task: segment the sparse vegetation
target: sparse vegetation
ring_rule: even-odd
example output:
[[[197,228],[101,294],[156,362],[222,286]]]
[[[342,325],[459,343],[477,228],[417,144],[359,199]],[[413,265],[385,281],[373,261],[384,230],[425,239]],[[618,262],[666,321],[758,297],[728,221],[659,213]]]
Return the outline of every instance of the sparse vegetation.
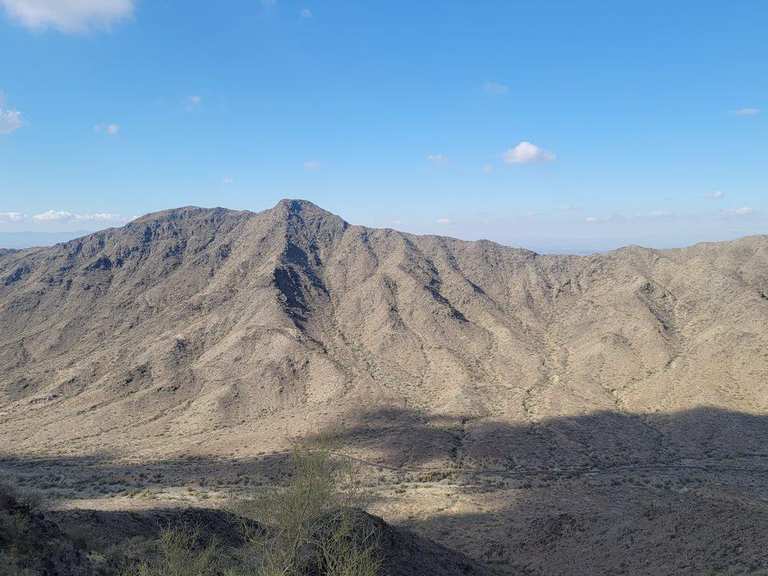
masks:
[[[56,574],[60,573],[75,576],[90,574],[79,550],[63,536],[56,526],[45,520],[41,512],[42,501],[36,493],[17,489],[4,480],[0,485],[0,576],[37,576],[41,574]]]
[[[266,529],[250,536],[258,562],[258,575],[263,576],[296,576],[310,572],[333,576],[374,576],[378,571],[377,546],[372,532],[356,522],[351,506],[360,503],[360,494],[356,487],[350,464],[334,462],[326,451],[297,451],[293,454],[293,473],[286,486],[241,503],[238,511],[244,516],[260,520]]]
[[[237,531],[242,537],[236,546],[229,546],[207,533],[204,526],[186,522],[165,526],[154,541],[141,548],[139,553],[129,553],[128,547],[109,551],[110,562],[101,562],[97,570],[92,559],[94,546],[84,531],[77,539],[46,519],[36,500],[19,492],[7,485],[0,486],[0,576],[39,576],[50,573],[119,576],[340,576],[377,576],[380,566],[379,551],[373,527],[360,520],[366,517],[352,507],[363,502],[350,464],[333,460],[327,452],[298,450],[294,453],[291,471],[283,485],[234,502],[232,507],[242,521]],[[51,572],[57,561],[62,565]]]
[[[351,466],[333,461],[327,452],[296,450],[293,456],[292,471],[285,485],[233,503],[234,510],[243,520],[241,527],[246,543],[236,554],[228,555],[216,541],[203,542],[199,528],[187,526],[168,527],[161,534],[156,556],[124,570],[123,576],[301,576],[307,574],[327,576],[376,576],[380,568],[374,532],[359,523],[351,506],[361,501],[354,482]]]
[[[123,569],[121,576],[216,576],[220,575],[224,560],[219,546],[215,540],[206,543],[202,541],[199,527],[186,525],[175,527],[167,527],[161,532],[156,556],[142,562],[135,566]]]

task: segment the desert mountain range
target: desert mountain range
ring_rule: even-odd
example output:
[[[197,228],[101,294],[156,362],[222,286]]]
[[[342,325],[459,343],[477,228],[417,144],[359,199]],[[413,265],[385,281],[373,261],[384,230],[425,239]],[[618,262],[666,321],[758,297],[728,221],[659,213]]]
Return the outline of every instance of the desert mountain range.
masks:
[[[0,436],[5,457],[90,456],[149,462],[185,457],[252,458],[286,449],[297,438],[316,438],[367,462],[393,469],[506,473],[588,473],[632,468],[742,466],[731,459],[768,457],[768,237],[760,236],[671,250],[631,247],[592,256],[543,255],[486,241],[473,242],[356,226],[306,201],[286,200],[262,213],[188,207],[147,215],[125,225],[51,247],[0,251]],[[566,573],[573,556],[587,558],[601,528],[613,525],[606,515],[599,526],[582,528],[593,541],[576,540],[538,561],[549,540],[482,548],[483,535],[470,535],[458,546],[477,557],[508,557],[512,550],[531,573]],[[642,494],[633,492],[625,510],[609,509],[609,518],[643,518]],[[718,522],[743,531],[730,497]],[[663,501],[672,515],[692,508],[685,495]],[[524,530],[536,521],[530,509],[515,526]],[[560,537],[578,533],[568,519]],[[749,550],[759,556],[766,547],[756,541]],[[600,492],[607,510],[611,507],[609,492]],[[706,537],[721,542],[722,532]]]
[[[95,443],[121,450],[167,448],[169,435],[181,444],[204,433],[232,445],[232,438],[258,434],[259,423],[300,419],[312,430],[381,408],[394,408],[465,421],[464,458],[517,457],[513,454],[496,454],[489,423],[535,424],[549,418],[609,411],[635,415],[644,426],[662,414],[706,406],[764,415],[768,407],[768,237],[664,251],[633,247],[588,257],[546,256],[485,241],[471,242],[354,226],[308,202],[287,200],[262,213],[186,208],[148,215],[128,224],[56,246],[0,253],[0,431],[21,451],[86,449]],[[665,422],[654,422],[652,434],[665,434]]]

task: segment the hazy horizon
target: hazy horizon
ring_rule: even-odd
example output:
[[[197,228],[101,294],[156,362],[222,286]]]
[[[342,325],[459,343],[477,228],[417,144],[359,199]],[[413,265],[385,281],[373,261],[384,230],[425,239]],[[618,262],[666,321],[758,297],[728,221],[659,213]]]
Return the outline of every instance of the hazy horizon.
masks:
[[[524,238],[525,241],[515,241],[514,236],[511,241],[497,240],[492,234],[486,235],[481,234],[474,235],[469,230],[456,226],[456,234],[449,233],[449,229],[438,231],[437,235],[459,238],[465,240],[489,240],[505,245],[527,249],[544,254],[563,254],[584,255],[605,252],[632,245],[636,245],[657,249],[683,248],[701,242],[714,242],[734,240],[754,234],[743,234],[733,230],[729,236],[724,228],[720,238],[705,238],[689,243],[659,242],[658,238],[650,235],[634,237],[631,241],[623,241],[625,237],[574,237]],[[64,229],[56,231],[25,230],[7,231],[0,231],[0,249],[20,249],[50,246],[90,234],[111,227],[118,227],[128,223],[128,222],[98,226],[88,229]],[[348,220],[343,214],[336,214],[353,224],[367,226],[373,228],[389,228],[420,235],[436,234],[431,231],[408,230],[399,223],[388,226],[376,226]],[[490,232],[494,232],[492,226],[499,224],[489,219],[486,223]],[[261,210],[266,210],[273,206],[268,206]],[[618,225],[622,222],[618,220],[614,224]]]

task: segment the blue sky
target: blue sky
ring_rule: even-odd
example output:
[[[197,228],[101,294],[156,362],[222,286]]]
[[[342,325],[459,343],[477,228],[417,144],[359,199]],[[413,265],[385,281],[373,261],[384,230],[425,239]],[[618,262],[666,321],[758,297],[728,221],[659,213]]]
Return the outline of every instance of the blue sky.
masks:
[[[510,0],[394,2],[258,0],[215,2],[168,0],[0,0],[0,245],[36,241],[113,225],[150,211],[191,204],[257,210],[268,208],[284,197],[307,198],[355,223],[473,239],[484,238],[545,251],[590,251],[634,243],[663,247],[768,232],[768,4],[762,0],[677,2],[519,1]]]

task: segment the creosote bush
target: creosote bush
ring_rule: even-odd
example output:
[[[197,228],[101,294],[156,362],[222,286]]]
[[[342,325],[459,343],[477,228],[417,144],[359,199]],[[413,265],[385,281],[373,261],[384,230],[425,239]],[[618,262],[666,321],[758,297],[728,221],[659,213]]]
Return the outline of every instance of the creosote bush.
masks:
[[[122,576],[219,576],[222,572],[223,560],[221,556],[221,551],[215,540],[205,544],[201,541],[199,528],[186,525],[175,527],[168,527],[162,530],[159,539],[157,555],[151,559],[143,562],[138,565],[124,570]]]
[[[326,451],[295,450],[292,471],[285,485],[264,493],[258,493],[233,505],[234,512],[244,520],[241,527],[246,543],[235,555],[229,554],[214,541],[203,543],[199,529],[187,526],[168,528],[162,532],[156,556],[124,571],[123,576],[376,576],[380,569],[378,547],[373,529],[360,520],[361,515],[352,508],[361,504],[362,498],[356,486],[351,465],[333,461]]]
[[[375,576],[379,570],[378,548],[372,530],[359,522],[352,507],[361,505],[362,497],[356,485],[352,466],[348,463],[334,462],[326,451],[296,450],[293,455],[293,473],[285,486],[241,503],[237,511],[242,516],[252,518],[264,526],[264,530],[250,535],[259,576],[301,576],[307,574],[330,576]]]

